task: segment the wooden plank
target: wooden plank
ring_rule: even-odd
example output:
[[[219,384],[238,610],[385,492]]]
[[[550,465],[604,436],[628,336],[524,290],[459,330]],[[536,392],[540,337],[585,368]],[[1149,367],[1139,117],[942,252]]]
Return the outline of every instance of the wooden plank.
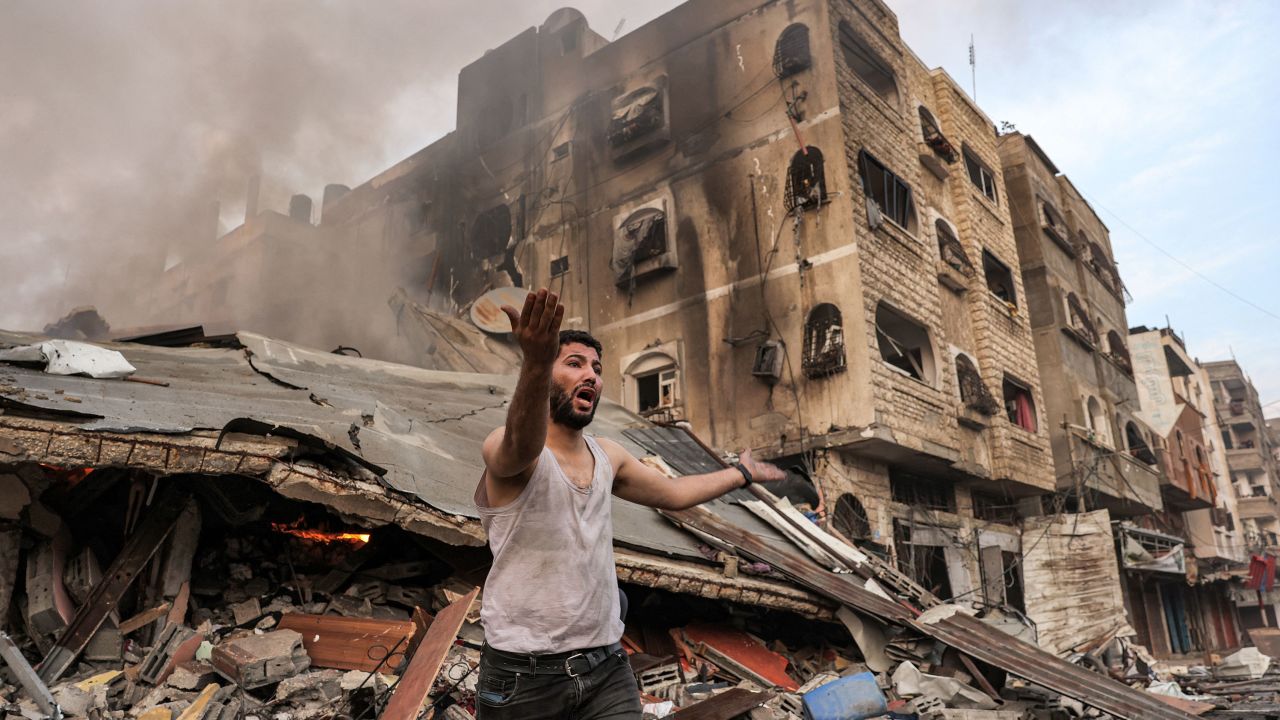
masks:
[[[408,668],[394,687],[392,697],[381,716],[381,720],[414,720],[419,713],[439,672],[445,656],[455,640],[475,599],[479,594],[480,588],[476,587],[464,597],[443,609],[433,620],[416,652],[410,659]]]
[[[670,716],[673,720],[730,720],[764,704],[775,695],[771,692],[753,692],[744,688],[733,688],[683,709]]]
[[[388,650],[414,633],[414,623],[407,621],[388,620],[294,613],[285,613],[281,618],[277,628],[294,630],[302,635],[303,643],[314,667],[372,672]]]
[[[141,612],[121,622],[118,629],[122,635],[126,635],[144,626],[169,612],[171,605],[169,602],[164,602],[158,606]]]

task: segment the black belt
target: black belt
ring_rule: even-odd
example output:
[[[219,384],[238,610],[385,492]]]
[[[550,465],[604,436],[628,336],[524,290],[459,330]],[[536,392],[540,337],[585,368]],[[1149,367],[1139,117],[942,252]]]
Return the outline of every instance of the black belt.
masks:
[[[622,646],[619,642],[606,646],[553,654],[523,654],[500,651],[485,644],[483,651],[483,658],[485,663],[495,668],[510,672],[537,675],[565,675],[573,677],[591,672],[611,656],[622,651]]]

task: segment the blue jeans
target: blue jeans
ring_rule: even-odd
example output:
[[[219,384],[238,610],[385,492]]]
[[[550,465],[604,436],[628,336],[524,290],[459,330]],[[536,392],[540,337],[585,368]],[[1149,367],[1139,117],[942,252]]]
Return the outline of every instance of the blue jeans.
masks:
[[[639,690],[625,651],[618,651],[608,657],[591,671],[577,676],[559,675],[536,675],[509,671],[491,666],[482,653],[476,700],[477,720],[640,720],[642,714]]]

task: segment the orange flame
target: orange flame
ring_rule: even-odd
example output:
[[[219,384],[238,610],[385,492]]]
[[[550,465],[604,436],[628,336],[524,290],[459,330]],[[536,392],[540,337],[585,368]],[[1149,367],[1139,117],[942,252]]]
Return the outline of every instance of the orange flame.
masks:
[[[66,481],[70,486],[74,486],[86,478],[94,472],[94,468],[87,467],[81,468],[70,468],[46,464],[41,463],[40,467],[55,475],[60,479]]]
[[[272,523],[272,530],[315,542],[329,543],[340,542],[357,543],[363,545],[370,541],[372,535],[365,533],[349,533],[345,532],[339,533],[327,532],[299,527],[301,520],[288,524],[282,523]]]

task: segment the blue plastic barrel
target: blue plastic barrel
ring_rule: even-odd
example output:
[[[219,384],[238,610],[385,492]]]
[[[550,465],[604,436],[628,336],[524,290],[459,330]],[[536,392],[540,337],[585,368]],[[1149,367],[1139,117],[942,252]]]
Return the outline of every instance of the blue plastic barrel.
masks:
[[[859,720],[885,715],[888,711],[886,699],[876,683],[875,676],[869,671],[835,680],[805,694],[802,699],[805,720]]]

